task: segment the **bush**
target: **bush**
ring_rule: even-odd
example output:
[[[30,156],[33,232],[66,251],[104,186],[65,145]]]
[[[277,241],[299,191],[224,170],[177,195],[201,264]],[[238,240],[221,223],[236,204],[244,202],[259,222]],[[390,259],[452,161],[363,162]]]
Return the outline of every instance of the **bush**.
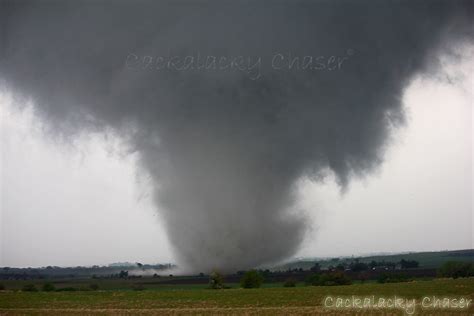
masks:
[[[141,291],[145,290],[145,287],[143,285],[138,284],[136,285],[135,285],[131,288],[135,291]]]
[[[321,285],[326,286],[345,285],[349,285],[353,282],[342,272],[338,271],[336,272],[330,273],[322,275],[320,279]]]
[[[246,272],[243,277],[240,281],[240,285],[244,288],[259,288],[263,282],[263,278],[258,271],[252,270]]]
[[[285,287],[295,287],[297,282],[295,282],[297,281],[291,278],[290,278],[286,280],[285,281],[283,285]]]
[[[43,283],[42,290],[47,292],[52,291],[56,290],[55,289],[55,286],[51,283],[45,283],[44,285]]]
[[[0,283],[0,291],[2,291],[6,289],[4,285]]]
[[[67,287],[63,288],[60,288],[55,291],[61,292],[64,291],[68,292],[72,291],[76,291],[77,289],[73,287]]]
[[[453,261],[448,261],[442,265],[438,272],[440,276],[446,277],[450,277],[455,279],[461,277],[467,277],[474,276],[474,263],[467,262]]]
[[[34,292],[38,291],[38,290],[34,284],[27,284],[23,286],[22,291],[30,292]]]
[[[307,277],[305,281],[306,285],[311,285],[315,286],[320,285],[320,274],[316,273],[314,273]]]
[[[89,287],[91,290],[95,290],[94,291],[99,289],[99,285],[95,283],[91,284],[90,283]]]
[[[336,271],[336,272],[321,274],[314,274],[310,276],[306,279],[306,285],[321,286],[330,286],[345,285],[349,285],[352,283],[350,279],[342,272],[340,271]]]
[[[210,274],[209,279],[209,285],[211,289],[223,289],[224,287],[223,277],[219,272],[215,271],[214,271]]]
[[[380,275],[377,280],[378,283],[391,283],[408,282],[412,280],[407,275],[403,274],[392,274],[384,273]]]

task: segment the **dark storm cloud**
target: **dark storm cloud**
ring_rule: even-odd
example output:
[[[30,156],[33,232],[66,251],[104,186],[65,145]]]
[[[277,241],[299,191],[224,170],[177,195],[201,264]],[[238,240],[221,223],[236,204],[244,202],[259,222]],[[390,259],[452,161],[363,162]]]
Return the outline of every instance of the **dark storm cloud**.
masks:
[[[415,74],[429,71],[435,67],[438,54],[472,38],[472,1],[214,1],[115,1],[32,1],[2,2],[0,79],[16,94],[34,99],[40,116],[57,132],[70,135],[82,130],[111,128],[127,138],[132,148],[140,154],[141,165],[154,181],[157,203],[161,205],[169,237],[183,265],[198,272],[216,268],[229,270],[242,269],[282,259],[293,254],[302,240],[308,222],[302,213],[292,212],[295,180],[307,175],[316,181],[328,170],[332,170],[344,190],[353,176],[362,176],[380,165],[392,129],[405,120],[401,100],[403,90]],[[185,57],[198,55],[230,58],[243,57],[231,68],[199,68],[197,63],[184,69]],[[279,53],[285,63],[276,65],[272,62]],[[306,56],[314,56],[310,67]]]

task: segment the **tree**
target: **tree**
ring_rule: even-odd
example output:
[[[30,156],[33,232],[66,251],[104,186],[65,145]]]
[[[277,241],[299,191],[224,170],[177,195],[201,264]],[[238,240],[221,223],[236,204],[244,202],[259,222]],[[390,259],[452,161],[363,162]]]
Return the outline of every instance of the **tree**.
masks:
[[[124,270],[120,271],[119,276],[119,278],[127,278],[128,276],[128,271],[122,271]]]
[[[313,274],[307,277],[305,281],[306,285],[311,285],[315,286],[320,285],[320,274],[316,273]]]
[[[335,267],[335,270],[342,271],[346,270],[345,269],[345,265],[341,263],[339,264]]]
[[[402,269],[412,268],[416,268],[420,265],[419,264],[417,261],[413,260],[406,260],[402,259],[399,263],[400,263]]]
[[[315,273],[319,273],[321,270],[321,265],[317,262],[310,268],[310,272],[311,271]]]
[[[241,286],[244,288],[259,288],[263,282],[263,278],[258,271],[252,270],[250,270],[245,273],[243,277],[240,281]]]
[[[359,262],[357,259],[355,262],[351,262],[350,266],[349,267],[352,271],[357,272],[364,271],[368,270],[368,265],[362,262]]]
[[[214,271],[210,274],[209,279],[209,284],[210,288],[215,289],[222,289],[224,288],[223,277],[219,272],[215,271]]]
[[[455,261],[448,261],[443,264],[439,270],[439,275],[445,277],[457,278],[462,277],[467,277],[474,276],[474,263]]]

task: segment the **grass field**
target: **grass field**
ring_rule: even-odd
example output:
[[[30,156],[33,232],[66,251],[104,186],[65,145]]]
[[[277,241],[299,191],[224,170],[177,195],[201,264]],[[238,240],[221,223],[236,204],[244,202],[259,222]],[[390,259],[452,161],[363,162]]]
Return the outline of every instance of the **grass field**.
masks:
[[[126,290],[108,290],[64,292],[25,292],[13,290],[0,292],[0,315],[46,314],[50,315],[77,314],[85,315],[106,314],[203,314],[263,314],[274,315],[328,313],[341,314],[341,311],[335,312],[322,306],[326,296],[339,297],[362,296],[391,297],[395,296],[420,300],[425,296],[474,298],[474,279],[468,278],[455,280],[449,279],[437,279],[429,281],[417,281],[405,283],[380,284],[374,283],[329,287],[300,286],[295,288],[271,287],[256,289],[246,289],[234,288],[223,290],[216,290],[206,289],[201,286],[192,286],[188,288],[181,286],[170,286],[163,288],[140,291]],[[474,312],[472,305],[468,310],[464,309],[463,314],[471,316]],[[393,314],[405,314],[400,310],[384,310]],[[446,310],[438,310],[436,315],[442,312],[446,313]],[[434,311],[422,310],[426,314]],[[423,312],[420,307],[417,312]]]

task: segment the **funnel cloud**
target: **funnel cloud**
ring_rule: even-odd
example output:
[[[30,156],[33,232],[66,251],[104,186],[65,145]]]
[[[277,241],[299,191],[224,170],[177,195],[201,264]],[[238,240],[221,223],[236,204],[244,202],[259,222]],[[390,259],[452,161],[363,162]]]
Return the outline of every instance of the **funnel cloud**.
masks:
[[[401,95],[415,74],[428,74],[436,69],[441,53],[456,58],[456,48],[473,39],[473,1],[232,1],[52,1],[3,1],[0,16],[0,80],[4,89],[12,91],[19,100],[33,99],[38,116],[47,123],[53,133],[69,137],[90,130],[112,130],[125,139],[130,149],[139,154],[141,169],[151,177],[155,199],[180,264],[190,271],[207,272],[214,268],[226,271],[245,269],[282,260],[295,253],[310,225],[304,212],[295,208],[295,182],[304,176],[320,182],[329,172],[335,176],[343,192],[352,178],[365,176],[380,167],[392,131],[405,122]]]

